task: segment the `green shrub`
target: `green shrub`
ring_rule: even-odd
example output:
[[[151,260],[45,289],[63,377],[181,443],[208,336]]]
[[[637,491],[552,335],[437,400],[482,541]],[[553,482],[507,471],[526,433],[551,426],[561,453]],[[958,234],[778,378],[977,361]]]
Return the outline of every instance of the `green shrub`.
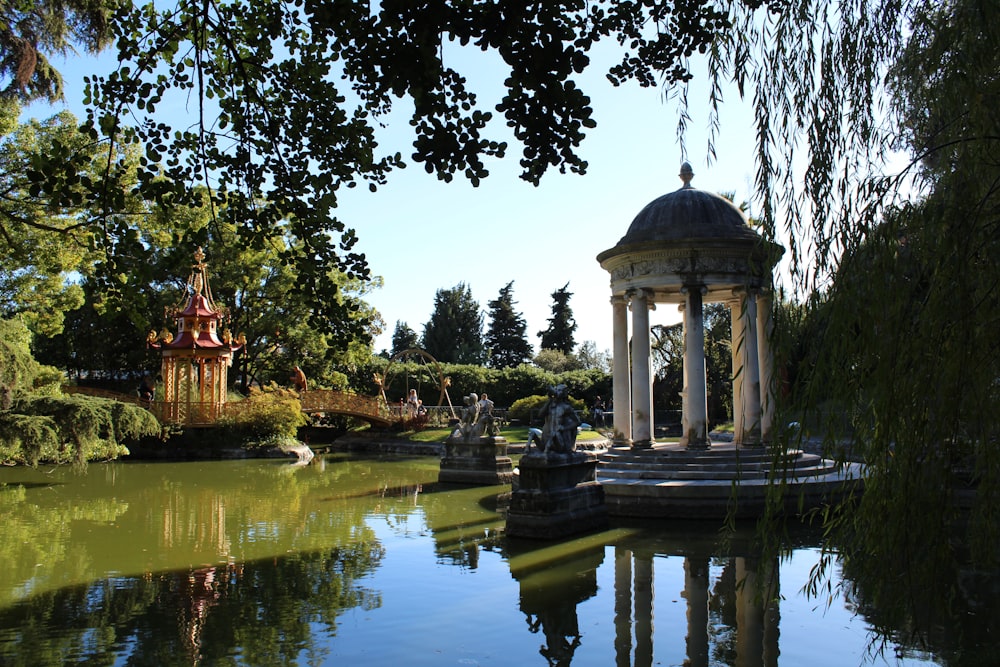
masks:
[[[523,424],[528,424],[531,418],[537,416],[539,410],[548,402],[548,395],[533,395],[515,401],[510,407],[507,414],[509,419],[515,419],[519,421]],[[580,411],[585,408],[585,404],[581,399],[577,399],[570,396],[568,401],[575,410]]]
[[[529,422],[530,417],[534,414],[548,401],[548,397],[543,395],[532,395],[517,400],[509,407],[507,415],[510,420],[517,420],[525,424]]]
[[[228,410],[219,423],[227,435],[239,441],[244,447],[257,447],[271,444],[280,440],[295,439],[299,427],[306,424],[307,420],[303,412],[296,392],[272,385],[262,389],[253,388],[249,397],[232,405],[236,409]]]

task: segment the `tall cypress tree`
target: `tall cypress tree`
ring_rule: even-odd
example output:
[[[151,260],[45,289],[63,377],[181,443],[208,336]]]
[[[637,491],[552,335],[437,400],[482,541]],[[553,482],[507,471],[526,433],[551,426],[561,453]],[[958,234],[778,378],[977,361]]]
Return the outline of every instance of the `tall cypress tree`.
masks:
[[[498,298],[488,303],[490,311],[490,324],[485,337],[485,343],[489,352],[488,365],[494,368],[502,368],[516,366],[530,359],[533,351],[526,334],[526,323],[522,315],[514,310],[512,281],[499,291]]]
[[[547,329],[538,333],[541,340],[541,348],[561,351],[567,355],[572,354],[575,346],[574,335],[577,325],[573,317],[572,310],[569,305],[569,300],[572,295],[568,290],[568,284],[552,293],[553,302],[552,309],[552,317],[548,319],[549,325]]]
[[[483,316],[479,308],[479,304],[473,299],[470,288],[464,283],[460,283],[451,289],[439,289],[435,296],[434,310],[429,321],[425,324],[422,340],[423,348],[439,361],[468,364],[482,364],[485,358],[485,350],[482,331],[483,325]]]
[[[392,338],[391,354],[394,355],[408,349],[417,348],[420,344],[420,339],[418,334],[403,321],[397,320]]]

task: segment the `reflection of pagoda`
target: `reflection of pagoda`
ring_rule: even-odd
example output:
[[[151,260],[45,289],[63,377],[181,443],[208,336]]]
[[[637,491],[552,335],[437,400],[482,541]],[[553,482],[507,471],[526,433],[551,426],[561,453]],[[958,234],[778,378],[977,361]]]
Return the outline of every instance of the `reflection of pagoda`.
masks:
[[[147,338],[149,345],[161,350],[162,360],[163,399],[159,406],[158,416],[164,421],[194,426],[214,424],[224,408],[227,395],[227,369],[231,365],[233,353],[246,343],[242,335],[234,341],[228,328],[219,332],[220,323],[229,318],[225,309],[214,304],[208,281],[204,253],[199,246],[194,255],[195,260],[187,284],[188,299],[186,305],[178,305],[167,310],[167,316],[177,320],[177,336],[164,329],[159,335],[151,331]]]

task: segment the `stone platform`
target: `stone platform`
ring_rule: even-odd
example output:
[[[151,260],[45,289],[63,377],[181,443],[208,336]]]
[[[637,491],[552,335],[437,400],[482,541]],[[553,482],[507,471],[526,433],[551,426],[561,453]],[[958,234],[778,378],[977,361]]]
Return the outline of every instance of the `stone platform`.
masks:
[[[469,440],[457,438],[449,438],[444,444],[444,452],[440,464],[438,481],[444,483],[491,486],[511,483],[513,478],[513,466],[511,458],[507,454],[507,440],[502,437],[483,436]]]
[[[654,444],[650,449],[611,448],[601,456],[596,478],[603,487],[608,513],[613,516],[634,517],[712,519],[726,517],[735,502],[735,517],[755,517],[763,514],[767,493],[779,493],[784,513],[795,514],[859,491],[862,485],[860,465],[855,463],[838,464],[817,455],[795,450],[780,454],[770,452],[766,447],[744,447],[729,443],[718,443],[705,450],[689,450],[679,444]]]
[[[526,454],[519,462],[517,479],[511,497],[506,523],[506,534],[511,537],[522,537],[536,539],[559,539],[573,534],[608,528],[608,516],[604,503],[604,491],[596,479],[597,455],[591,452],[574,452],[569,454],[546,455],[539,453]]]

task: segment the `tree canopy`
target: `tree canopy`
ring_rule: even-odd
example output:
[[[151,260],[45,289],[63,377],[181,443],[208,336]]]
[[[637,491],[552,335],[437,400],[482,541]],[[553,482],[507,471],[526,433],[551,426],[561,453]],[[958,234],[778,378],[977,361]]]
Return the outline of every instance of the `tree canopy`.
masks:
[[[516,303],[513,298],[513,280],[500,289],[496,299],[489,302],[490,323],[486,333],[484,341],[489,353],[488,364],[494,368],[503,368],[516,366],[531,359],[532,349],[527,339],[527,325],[522,314],[514,310]]]
[[[390,355],[395,355],[406,350],[419,347],[420,341],[419,335],[403,321],[397,320],[392,337]]]
[[[575,347],[574,333],[577,327],[569,301],[573,294],[568,291],[569,282],[561,288],[552,293],[553,304],[551,309],[552,315],[548,320],[549,326],[544,330],[537,333],[541,340],[540,345],[541,350],[555,350],[567,355],[572,355]]]
[[[460,174],[475,184],[488,174],[488,161],[507,154],[510,137],[519,144],[522,177],[536,185],[548,169],[583,173],[587,166],[576,150],[594,122],[589,98],[574,78],[591,66],[590,51],[605,38],[629,45],[609,75],[616,83],[634,77],[644,85],[687,80],[687,57],[706,51],[720,33],[733,25],[726,11],[749,11],[780,2],[752,0],[720,4],[604,0],[514,5],[496,0],[475,3],[448,1],[426,6],[402,1],[317,3],[274,0],[203,2],[180,0],[166,5],[121,3],[107,22],[119,69],[87,79],[85,127],[91,140],[106,143],[110,157],[130,146],[142,147],[141,162],[134,187],[146,200],[168,205],[191,201],[196,183],[215,205],[226,204],[243,243],[257,249],[286,231],[295,239],[282,250],[282,260],[297,265],[297,289],[315,305],[336,288],[327,269],[335,267],[350,278],[368,278],[367,258],[355,250],[356,232],[335,215],[339,190],[365,184],[375,191],[405,159],[397,147],[380,148],[374,132],[396,106],[408,108],[414,135],[409,159],[446,181]],[[118,274],[121,259],[142,254],[131,220],[112,216],[128,189],[106,188],[104,179],[88,183],[84,193],[68,192],[83,162],[69,147],[49,153],[29,174],[45,196],[91,202],[96,211],[87,218],[104,259],[98,267],[107,277]],[[461,48],[496,54],[507,70],[503,98],[483,101],[472,91],[461,68]],[[342,318],[316,318],[315,327],[365,326],[349,315],[346,301]],[[118,182],[124,168],[115,157],[106,163],[106,178]],[[166,112],[186,108],[184,119],[172,120]],[[103,36],[100,26],[92,25],[84,36]]]
[[[33,0],[29,2],[4,2],[0,8],[0,97],[29,101],[42,98],[54,101],[62,98],[62,78],[49,59],[54,55],[67,55],[78,45],[90,52],[97,52],[108,44],[110,37],[110,26],[112,15],[121,4],[119,0]]]
[[[486,352],[483,341],[483,316],[469,286],[464,283],[460,283],[451,289],[444,288],[437,290],[434,302],[434,309],[429,320],[424,326],[422,337],[422,347],[438,361],[465,364],[480,364],[484,362]]]

